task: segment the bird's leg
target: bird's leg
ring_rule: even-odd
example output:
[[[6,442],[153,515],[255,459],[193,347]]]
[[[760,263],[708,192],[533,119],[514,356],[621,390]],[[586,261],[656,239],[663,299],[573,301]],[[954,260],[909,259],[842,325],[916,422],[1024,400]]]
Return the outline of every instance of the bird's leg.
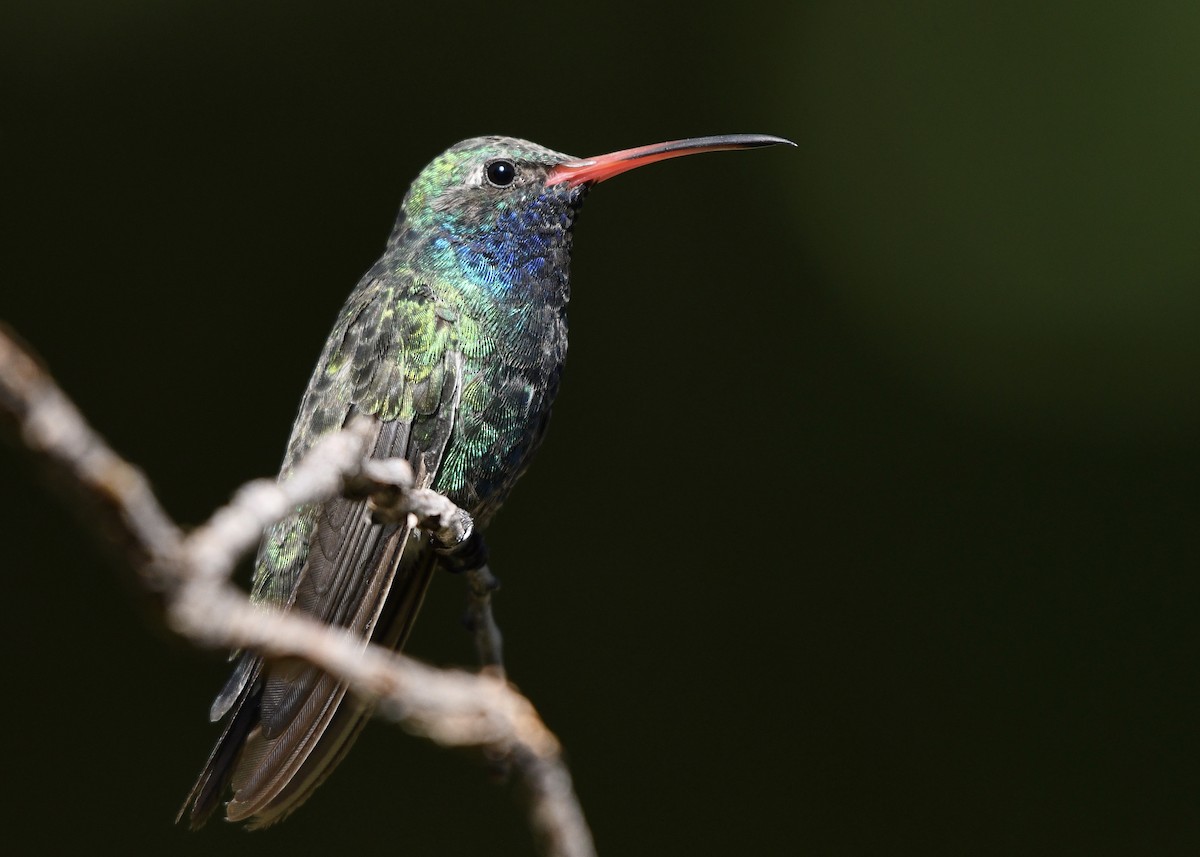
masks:
[[[363,496],[368,499],[374,521],[381,523],[395,523],[407,517],[415,527],[419,521],[431,532],[433,545],[440,556],[442,567],[454,573],[464,574],[468,583],[468,605],[464,622],[473,635],[482,670],[504,679],[501,635],[491,610],[491,595],[499,585],[487,566],[488,552],[482,535],[467,512],[454,506],[445,496],[427,489],[414,489],[404,481],[410,476],[406,462],[370,460],[364,463],[361,474],[347,481],[346,496]]]

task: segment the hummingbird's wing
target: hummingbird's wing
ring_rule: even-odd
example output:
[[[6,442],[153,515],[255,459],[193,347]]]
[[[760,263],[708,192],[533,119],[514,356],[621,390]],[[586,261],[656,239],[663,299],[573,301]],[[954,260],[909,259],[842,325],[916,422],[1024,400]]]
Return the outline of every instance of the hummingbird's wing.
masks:
[[[283,470],[286,474],[315,440],[361,413],[374,418],[372,457],[405,457],[415,466],[419,484],[428,488],[436,477],[455,422],[462,385],[462,361],[453,314],[442,309],[426,286],[389,284],[386,272],[372,269],[349,300],[315,370],[295,426]],[[274,823],[299,806],[341,759],[370,711],[355,700],[346,700],[346,687],[316,669],[294,662],[267,663],[246,652],[211,710],[215,720],[228,715],[225,730],[181,812],[197,827],[216,806],[229,782],[235,794],[226,811],[230,821],[250,819],[252,828]],[[364,501],[341,498],[304,507],[267,531],[257,557],[252,597],[268,606],[302,611],[363,638],[397,647],[403,643],[420,605],[437,557],[426,535],[412,532],[405,524],[375,524]]]

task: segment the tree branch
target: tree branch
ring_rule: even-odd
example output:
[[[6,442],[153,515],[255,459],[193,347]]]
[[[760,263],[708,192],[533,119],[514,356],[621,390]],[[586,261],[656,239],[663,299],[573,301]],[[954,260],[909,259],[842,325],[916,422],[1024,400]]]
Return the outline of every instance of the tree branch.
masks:
[[[545,727],[532,704],[504,681],[501,669],[477,673],[436,669],[321,624],[302,613],[273,611],[253,604],[230,580],[236,561],[259,542],[263,528],[281,519],[299,505],[327,500],[347,492],[368,494],[384,514],[411,515],[445,544],[457,544],[469,536],[469,519],[440,494],[412,488],[412,472],[404,460],[364,461],[365,437],[362,425],[354,425],[319,442],[285,481],[256,480],[245,485],[203,525],[188,535],[164,512],[144,474],[114,452],[90,426],[41,365],[7,328],[0,324],[0,417],[24,448],[38,458],[51,477],[85,504],[85,516],[116,546],[122,563],[133,570],[168,627],[197,646],[221,649],[249,648],[269,658],[301,658],[345,682],[354,694],[378,704],[378,712],[408,732],[447,747],[473,747],[509,764],[529,795],[528,821],[542,853],[556,857],[589,857],[595,850],[556,737]],[[473,618],[491,624],[487,601],[495,581],[482,573],[471,579]],[[493,645],[499,659],[499,634],[479,645]],[[493,623],[476,634],[495,631]]]

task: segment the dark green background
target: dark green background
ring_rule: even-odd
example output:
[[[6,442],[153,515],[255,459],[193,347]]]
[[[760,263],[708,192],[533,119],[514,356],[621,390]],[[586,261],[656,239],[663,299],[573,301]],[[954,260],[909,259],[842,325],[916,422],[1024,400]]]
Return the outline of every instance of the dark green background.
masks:
[[[245,478],[273,473],[309,371],[340,302],[381,249],[406,183],[437,151],[467,135],[505,132],[581,155],[693,134],[758,131],[791,136],[800,149],[717,155],[656,166],[596,190],[577,230],[571,358],[548,444],[490,534],[512,675],[563,740],[602,854],[1195,854],[1200,846],[1196,609],[1200,602],[1200,112],[1200,7],[1187,3],[956,2],[506,6],[345,2],[109,2],[5,4],[0,29],[0,142],[3,146],[0,314],[36,346],[97,427],[151,476],[172,513],[195,523]],[[115,575],[12,453],[0,454],[6,660],[3,840],[57,849],[224,855],[317,853],[528,854],[524,819],[478,764],[375,725],[319,795],[283,827],[252,836],[222,824],[191,836],[170,823],[215,734],[204,716],[225,667],[152,631]],[[436,663],[470,663],[459,580],[437,579],[411,651]]]

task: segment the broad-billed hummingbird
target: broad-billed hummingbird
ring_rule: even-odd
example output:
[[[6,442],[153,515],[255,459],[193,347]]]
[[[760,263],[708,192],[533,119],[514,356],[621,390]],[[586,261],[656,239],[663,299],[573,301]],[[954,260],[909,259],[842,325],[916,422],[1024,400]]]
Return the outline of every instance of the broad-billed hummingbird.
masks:
[[[406,458],[415,468],[418,484],[443,493],[473,518],[475,541],[528,464],[544,435],[566,355],[570,252],[574,220],[591,185],[645,164],[694,153],[767,146],[790,141],[766,135],[730,135],[679,140],[580,160],[513,137],[481,137],[460,142],[430,162],[409,188],[383,256],[360,280],[344,306],[314,370],[292,431],[281,473],[285,476],[315,441],[359,416],[371,420],[370,456]],[[257,828],[279,821],[303,803],[345,755],[370,713],[341,683],[314,668],[243,653],[209,715],[225,729],[179,815],[198,828],[232,789],[225,817]],[[427,533],[373,518],[366,500],[346,497],[303,507],[265,532],[254,564],[252,599],[277,608],[299,610],[394,649],[404,644],[434,569],[463,562]]]

